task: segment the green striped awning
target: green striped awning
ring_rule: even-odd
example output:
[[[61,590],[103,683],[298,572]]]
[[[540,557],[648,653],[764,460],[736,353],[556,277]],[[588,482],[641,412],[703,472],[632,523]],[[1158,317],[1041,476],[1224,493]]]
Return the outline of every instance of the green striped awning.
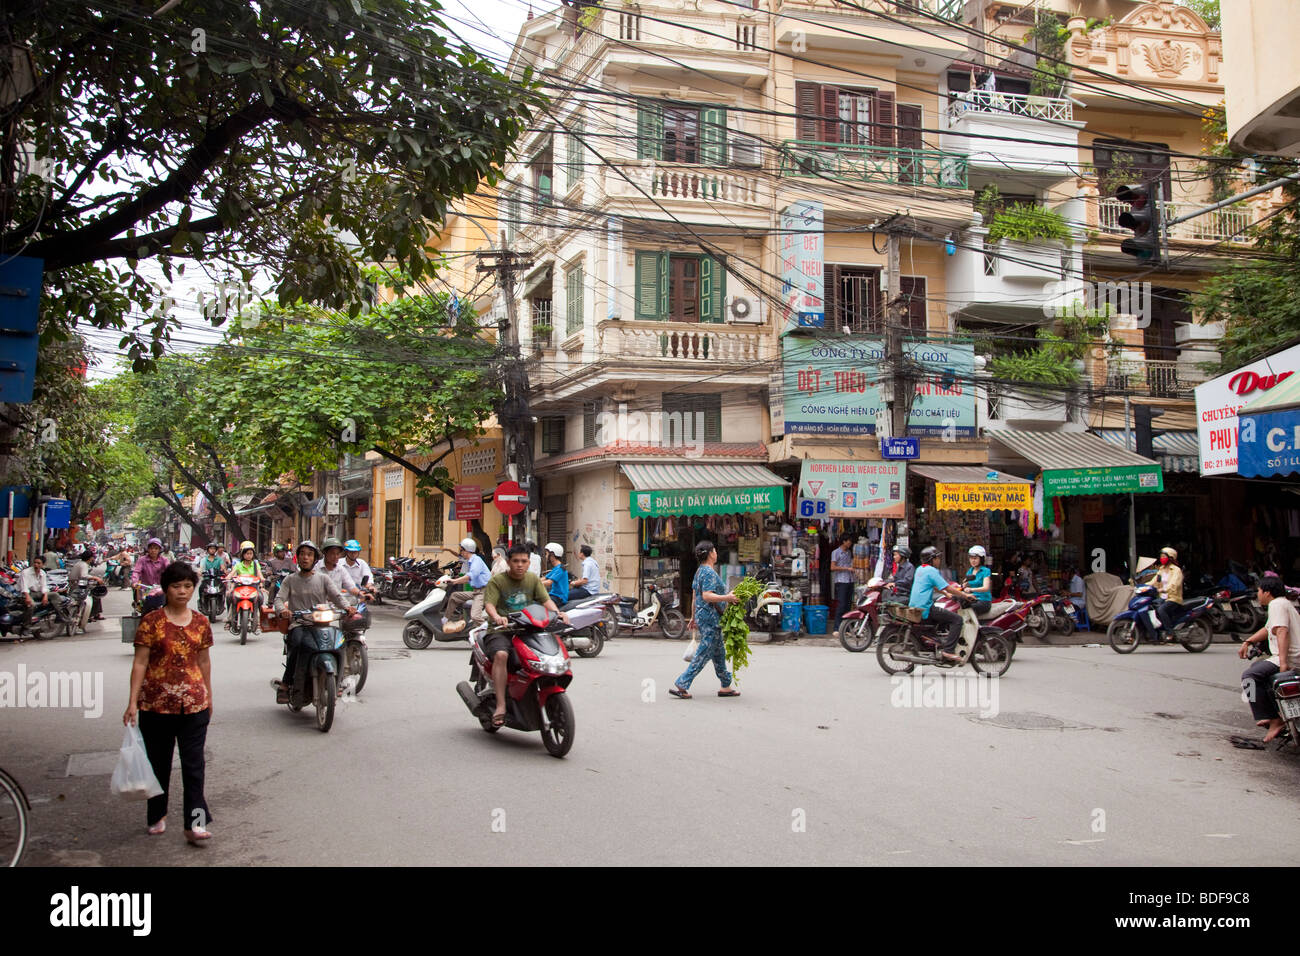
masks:
[[[634,485],[629,497],[631,514],[635,517],[723,514],[745,512],[783,512],[785,508],[784,489],[789,483],[762,466],[751,464],[628,463],[620,466]]]

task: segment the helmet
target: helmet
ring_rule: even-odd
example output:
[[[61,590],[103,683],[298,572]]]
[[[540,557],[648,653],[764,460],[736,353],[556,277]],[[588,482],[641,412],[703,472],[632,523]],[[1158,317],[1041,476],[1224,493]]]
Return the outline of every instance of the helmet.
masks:
[[[239,549],[241,553],[246,550],[253,549],[251,550],[256,550],[255,544],[251,541],[245,541],[240,544]]]
[[[294,553],[296,554],[306,548],[311,550],[317,559],[322,558],[322,551],[309,539],[303,539],[297,546]]]
[[[911,549],[906,545],[895,545],[893,551],[901,555],[906,560],[910,560],[911,556]]]
[[[977,545],[970,548],[967,555],[980,557],[982,559],[987,558],[987,551],[981,546]]]
[[[147,541],[146,548],[150,546],[157,545],[161,548],[162,544],[161,540],[155,537],[151,538]]]
[[[564,550],[562,546],[556,543],[546,543],[544,550],[554,555],[558,559],[563,558]]]
[[[469,537],[461,540],[460,545],[461,548],[472,553],[477,553],[477,543],[473,538]]]
[[[1163,555],[1168,555],[1172,561],[1178,561],[1178,553],[1173,547],[1163,547],[1160,553]]]
[[[928,546],[920,552],[921,563],[926,564],[931,562],[933,558],[937,556],[939,552],[938,548],[934,546]]]
[[[214,550],[218,548],[218,544],[215,542],[209,542],[206,548],[209,550]]]
[[[322,551],[335,547],[342,549],[344,544],[336,537],[329,537],[324,540],[321,547]]]
[[[282,543],[276,543],[273,549],[273,551],[277,553],[286,551],[286,546]]]
[[[344,545],[344,550],[350,552],[354,552],[358,553],[362,550],[359,542],[355,539],[349,539]]]

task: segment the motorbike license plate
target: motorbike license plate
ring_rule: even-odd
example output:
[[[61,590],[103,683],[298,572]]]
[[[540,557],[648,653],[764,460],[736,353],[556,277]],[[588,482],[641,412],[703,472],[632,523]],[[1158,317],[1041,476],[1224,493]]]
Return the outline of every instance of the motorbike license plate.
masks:
[[[1293,698],[1279,698],[1277,701],[1280,715],[1285,720],[1300,719],[1300,697]]]

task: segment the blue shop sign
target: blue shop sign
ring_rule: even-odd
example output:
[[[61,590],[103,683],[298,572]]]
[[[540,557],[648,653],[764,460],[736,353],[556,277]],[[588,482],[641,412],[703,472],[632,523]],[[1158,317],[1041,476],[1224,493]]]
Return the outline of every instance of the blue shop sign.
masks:
[[[919,437],[881,437],[881,453],[883,458],[891,460],[906,459],[917,459],[919,455]]]
[[[1248,477],[1282,476],[1300,472],[1300,409],[1290,409],[1276,412],[1240,415],[1238,429],[1238,474]]]

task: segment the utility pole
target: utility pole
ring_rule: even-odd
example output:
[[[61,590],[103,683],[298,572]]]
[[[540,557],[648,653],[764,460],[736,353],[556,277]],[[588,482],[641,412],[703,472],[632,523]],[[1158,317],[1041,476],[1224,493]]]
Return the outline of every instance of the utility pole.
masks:
[[[504,379],[506,399],[499,417],[505,434],[506,470],[511,480],[532,482],[533,458],[532,444],[533,426],[529,402],[529,388],[519,343],[519,327],[514,292],[514,273],[532,268],[532,258],[527,254],[504,249],[479,251],[477,272],[495,272],[505,301],[505,320],[499,326],[500,339],[507,354],[507,363]],[[511,520],[512,540],[528,537],[529,507]]]

